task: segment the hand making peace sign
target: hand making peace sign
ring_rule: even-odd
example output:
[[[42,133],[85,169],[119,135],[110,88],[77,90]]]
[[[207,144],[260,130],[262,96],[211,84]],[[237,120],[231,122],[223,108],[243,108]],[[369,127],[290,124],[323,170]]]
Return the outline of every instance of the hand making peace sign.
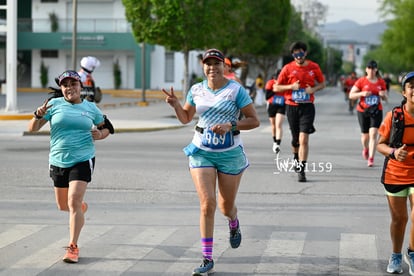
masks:
[[[162,89],[163,93],[167,96],[165,100],[166,102],[167,103],[171,105],[173,107],[175,107],[178,102],[179,104],[179,101],[177,97],[175,95],[173,89],[173,87],[170,88],[170,93],[169,93],[164,89]]]

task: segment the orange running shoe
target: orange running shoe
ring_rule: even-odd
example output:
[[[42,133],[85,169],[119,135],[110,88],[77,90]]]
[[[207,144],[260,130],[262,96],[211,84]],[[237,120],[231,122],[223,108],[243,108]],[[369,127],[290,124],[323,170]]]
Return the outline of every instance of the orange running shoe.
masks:
[[[63,256],[63,261],[67,263],[77,263],[78,261],[79,254],[79,250],[77,246],[78,245],[70,244],[66,249],[66,253],[64,257]]]
[[[83,213],[86,213],[88,209],[88,204],[86,202],[82,202],[82,204],[81,208]]]

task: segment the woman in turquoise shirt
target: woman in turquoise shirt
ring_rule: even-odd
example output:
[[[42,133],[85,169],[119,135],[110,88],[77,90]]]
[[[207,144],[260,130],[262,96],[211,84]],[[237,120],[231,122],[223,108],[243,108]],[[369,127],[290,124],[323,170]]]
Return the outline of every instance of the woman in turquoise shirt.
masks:
[[[79,251],[77,244],[80,233],[84,223],[84,215],[88,206],[83,200],[88,183],[91,179],[95,163],[95,151],[94,140],[100,140],[106,138],[113,130],[112,126],[95,104],[86,100],[81,100],[81,85],[80,77],[76,71],[69,70],[62,73],[56,80],[62,92],[63,97],[52,98],[36,109],[34,116],[29,123],[28,131],[39,131],[48,121],[50,125],[50,152],[49,156],[50,176],[53,180],[57,206],[60,211],[69,211],[70,241],[63,261],[70,263],[78,263]]]

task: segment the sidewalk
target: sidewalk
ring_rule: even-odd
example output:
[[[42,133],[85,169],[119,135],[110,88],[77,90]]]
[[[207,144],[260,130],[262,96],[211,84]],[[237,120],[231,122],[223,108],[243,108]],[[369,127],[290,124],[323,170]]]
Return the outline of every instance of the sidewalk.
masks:
[[[98,105],[111,121],[113,123],[116,133],[127,132],[154,131],[165,129],[178,128],[185,126],[178,121],[172,108],[160,99],[150,99],[144,103],[136,98],[114,97],[110,95],[104,95],[102,102]],[[33,110],[47,98],[47,93],[18,93],[17,100],[18,112],[6,112],[4,107],[0,109],[0,134],[42,135],[49,135],[49,124],[45,125],[39,132],[33,133],[27,132],[28,121],[33,117]],[[0,107],[5,106],[5,96],[0,97]]]

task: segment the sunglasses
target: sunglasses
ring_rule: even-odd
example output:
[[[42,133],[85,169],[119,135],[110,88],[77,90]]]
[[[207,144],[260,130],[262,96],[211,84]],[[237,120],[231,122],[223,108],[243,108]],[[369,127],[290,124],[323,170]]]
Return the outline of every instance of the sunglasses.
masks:
[[[305,52],[301,52],[303,51],[296,53],[291,54],[293,55],[291,56],[296,59],[299,59],[304,57],[305,56]]]
[[[366,67],[369,69],[376,69],[378,67],[368,66]]]

